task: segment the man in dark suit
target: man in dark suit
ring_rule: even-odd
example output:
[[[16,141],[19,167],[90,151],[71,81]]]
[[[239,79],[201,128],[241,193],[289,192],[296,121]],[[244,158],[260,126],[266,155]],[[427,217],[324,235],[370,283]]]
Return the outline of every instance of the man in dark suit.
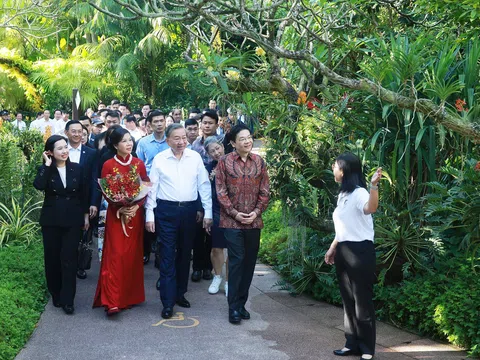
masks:
[[[69,158],[71,162],[78,163],[83,169],[85,178],[87,179],[87,199],[89,199],[89,215],[91,219],[97,215],[98,209],[97,204],[98,192],[97,181],[98,177],[97,168],[97,154],[95,150],[86,146],[81,146],[82,130],[82,125],[80,121],[72,120],[67,123],[65,127],[65,134],[68,139]],[[77,277],[80,279],[85,279],[87,275],[84,269],[77,269]],[[91,230],[88,231],[90,232],[86,234],[87,240],[90,243],[91,235]]]

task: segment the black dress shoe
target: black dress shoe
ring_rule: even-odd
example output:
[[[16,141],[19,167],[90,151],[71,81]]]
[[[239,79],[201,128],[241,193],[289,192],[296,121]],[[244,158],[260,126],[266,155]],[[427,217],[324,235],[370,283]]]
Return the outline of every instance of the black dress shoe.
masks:
[[[250,313],[244,308],[246,307],[243,307],[238,311],[242,319],[246,320],[250,319]]]
[[[63,305],[63,309],[66,314],[70,315],[74,313],[74,309],[73,305]]]
[[[169,307],[164,307],[161,314],[162,318],[166,319],[170,319],[173,315],[173,308]]]
[[[341,350],[335,350],[333,351],[334,355],[340,356],[344,356],[361,355],[359,354],[361,353],[356,350],[352,350],[350,349],[346,351],[344,351],[340,349]]]
[[[210,270],[203,270],[203,276],[202,276],[204,280],[212,280],[213,276],[212,278],[212,271]]]
[[[62,307],[62,305],[59,300],[59,296],[53,295],[52,296],[52,303],[54,307],[58,308]]]
[[[150,259],[150,255],[145,255],[143,258],[143,264],[146,265],[149,263]]]
[[[238,324],[240,323],[242,319],[240,314],[239,311],[233,310],[229,310],[229,322],[233,324]]]
[[[160,277],[159,277],[156,283],[156,288],[159,292],[160,290]]]
[[[193,271],[193,272],[191,276],[191,280],[194,282],[198,282],[200,281],[202,276],[202,272],[197,270],[198,271]]]
[[[86,279],[87,277],[87,272],[86,274],[85,270],[79,269],[77,271],[77,278],[80,279]]]
[[[186,308],[190,308],[191,306],[191,305],[187,299],[184,298],[186,297],[182,297],[179,299],[177,299],[176,304],[182,307]]]

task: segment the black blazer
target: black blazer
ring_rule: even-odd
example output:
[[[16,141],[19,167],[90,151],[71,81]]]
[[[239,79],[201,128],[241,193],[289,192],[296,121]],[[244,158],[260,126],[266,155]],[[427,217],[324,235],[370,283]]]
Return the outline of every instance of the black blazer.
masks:
[[[98,171],[98,160],[97,151],[82,144],[79,165],[83,168],[84,172],[84,176],[87,182],[87,192],[86,196],[89,202],[89,206],[97,206],[98,209],[99,198],[101,198],[101,192],[97,184],[99,176]]]
[[[90,148],[95,149],[94,143],[95,141],[95,135],[91,134],[90,134],[88,138],[87,143],[84,145]]]
[[[84,226],[84,214],[88,212],[88,199],[85,195],[87,194],[87,185],[82,167],[78,164],[67,161],[66,168],[66,187],[64,187],[56,166],[53,164],[49,166],[42,165],[39,169],[33,184],[36,189],[44,191],[45,197],[41,212],[40,221],[40,225],[45,226],[57,226],[61,227]]]

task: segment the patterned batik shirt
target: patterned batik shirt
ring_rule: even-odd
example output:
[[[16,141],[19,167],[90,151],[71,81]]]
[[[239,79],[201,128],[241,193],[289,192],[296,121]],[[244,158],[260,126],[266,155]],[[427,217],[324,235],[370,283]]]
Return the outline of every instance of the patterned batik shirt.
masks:
[[[243,161],[237,152],[233,152],[220,159],[215,170],[215,174],[217,197],[221,207],[220,214],[220,228],[241,229],[260,229],[264,227],[261,215],[266,209],[269,201],[269,180],[265,162],[260,156],[250,153],[247,157],[246,161]],[[248,214],[254,211],[257,215],[252,224],[243,224],[235,220],[236,215],[240,212]]]

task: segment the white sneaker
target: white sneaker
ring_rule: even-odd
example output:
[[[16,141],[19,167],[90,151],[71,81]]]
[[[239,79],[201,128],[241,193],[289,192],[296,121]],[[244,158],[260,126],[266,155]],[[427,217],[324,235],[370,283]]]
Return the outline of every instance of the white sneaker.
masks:
[[[228,296],[228,281],[226,281],[224,285],[225,295],[227,298]]]
[[[208,291],[210,294],[214,294],[218,293],[222,281],[222,277],[219,275],[215,275],[210,286],[209,285]]]

